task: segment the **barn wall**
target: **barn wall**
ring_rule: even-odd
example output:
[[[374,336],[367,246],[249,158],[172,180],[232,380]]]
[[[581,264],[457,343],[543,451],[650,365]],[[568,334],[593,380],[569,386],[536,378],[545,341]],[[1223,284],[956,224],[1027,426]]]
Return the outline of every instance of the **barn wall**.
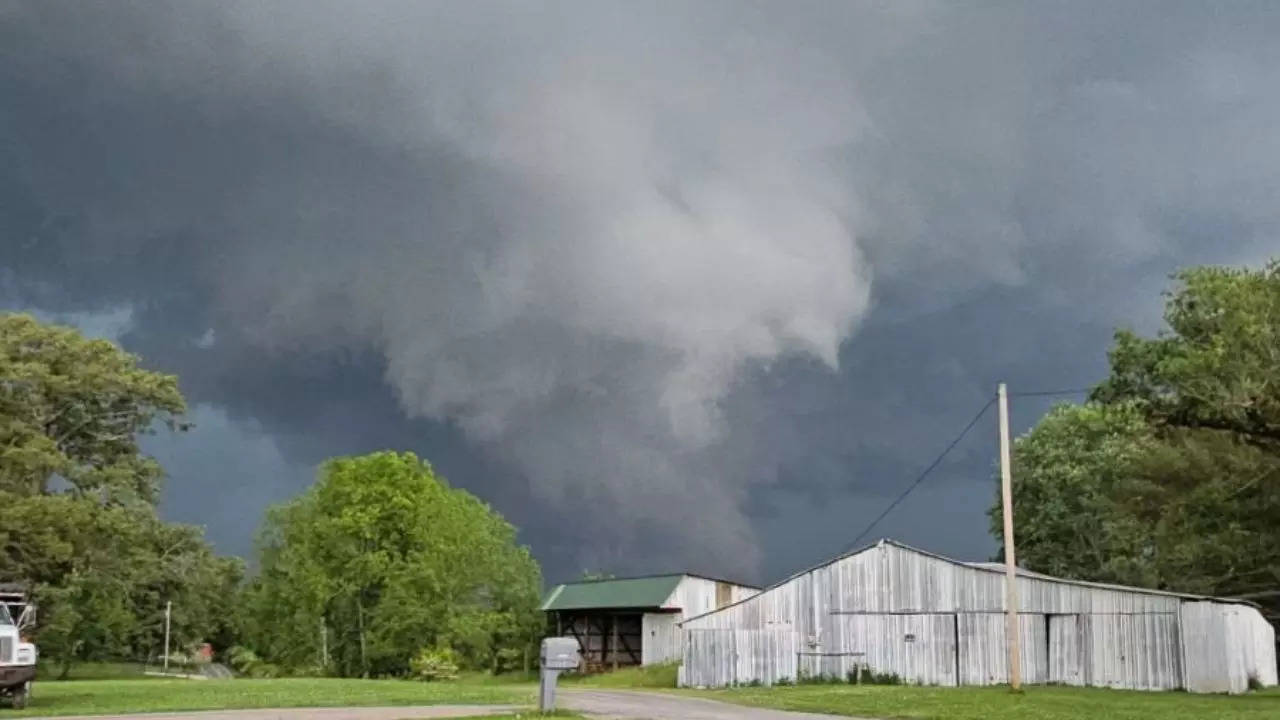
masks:
[[[836,645],[839,649],[821,669],[819,674],[846,677],[859,665],[884,673],[892,673],[911,683],[937,685],[956,685],[956,616],[948,614],[856,614],[836,616]]]
[[[780,680],[793,680],[798,677],[797,654],[799,647],[794,633],[788,631],[718,630],[691,630],[684,633],[684,660],[678,672],[678,684],[685,687],[719,687],[756,682],[771,686]]]
[[[682,633],[677,625],[680,617],[677,613],[647,613],[642,616],[642,665],[658,664],[680,660],[682,656]]]
[[[682,618],[691,618],[717,609],[717,585],[728,585],[730,602],[738,602],[760,592],[756,589],[729,583],[724,583],[700,577],[684,576],[662,607],[681,610]]]
[[[1222,692],[1241,693],[1247,691],[1251,680],[1262,686],[1276,685],[1276,659],[1273,629],[1256,609],[1247,606],[1205,602],[1188,602],[1183,604],[1181,617],[1184,633],[1182,652],[1186,670],[1186,689],[1196,692]]]
[[[1244,631],[1247,638],[1245,642],[1247,659],[1246,670],[1262,687],[1271,687],[1280,684],[1277,675],[1277,662],[1275,629],[1260,612],[1253,608],[1241,608],[1241,612],[1246,616],[1242,622],[1248,626]]]
[[[1179,619],[1176,614],[1147,613],[1143,614],[1105,614],[1085,615],[1080,618],[1086,640],[1085,685],[1136,690],[1168,690],[1182,687],[1183,679]]]
[[[960,685],[983,685],[1004,684],[1009,682],[1009,665],[1006,644],[1006,619],[1003,613],[963,613],[956,616],[958,623]],[[1022,681],[1029,684],[1048,683],[1050,674],[1049,649],[1049,616],[1042,614],[1019,614],[1019,638],[1021,642],[1020,664]]]
[[[685,648],[686,675],[691,679],[774,682],[790,662],[806,673],[843,675],[859,661],[880,672],[893,672],[909,681],[932,684],[997,684],[1009,682],[1004,633],[1005,588],[1003,572],[960,564],[889,543],[885,543],[803,573],[734,606],[683,622],[685,632],[710,631]],[[1183,687],[1206,692],[1239,692],[1251,676],[1264,684],[1275,684],[1274,635],[1256,610],[1244,605],[1190,602],[1172,595],[1070,583],[1021,574],[1018,579],[1023,682],[1054,683],[1151,690]],[[748,641],[742,632],[775,638],[790,633],[800,653],[797,661],[777,654],[786,643],[756,644],[772,656],[752,659],[751,665],[770,669],[755,677],[744,675],[744,662],[733,654]],[[734,667],[710,667],[716,663],[732,663]]]

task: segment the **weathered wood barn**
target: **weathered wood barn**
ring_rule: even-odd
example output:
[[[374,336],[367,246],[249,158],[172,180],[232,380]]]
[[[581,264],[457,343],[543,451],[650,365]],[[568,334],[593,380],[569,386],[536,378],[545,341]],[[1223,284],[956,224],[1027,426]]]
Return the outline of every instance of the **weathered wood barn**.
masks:
[[[760,589],[736,583],[687,573],[679,574],[585,581],[558,585],[551,589],[541,606],[559,635],[573,636],[580,642],[586,671],[675,661],[680,657],[678,623],[684,619],[725,607],[749,597]]]
[[[1009,682],[1005,638],[1005,577],[1002,565],[956,561],[884,539],[878,543],[804,571],[737,603],[682,622],[683,652],[679,680],[682,686],[713,687],[823,675],[847,677],[859,667],[896,675],[906,682],[940,685],[989,685]],[[1023,682],[1154,690],[1182,688],[1193,692],[1243,692],[1252,684],[1267,686],[1277,683],[1275,631],[1254,606],[1247,602],[1060,579],[1023,570],[1017,580]]]

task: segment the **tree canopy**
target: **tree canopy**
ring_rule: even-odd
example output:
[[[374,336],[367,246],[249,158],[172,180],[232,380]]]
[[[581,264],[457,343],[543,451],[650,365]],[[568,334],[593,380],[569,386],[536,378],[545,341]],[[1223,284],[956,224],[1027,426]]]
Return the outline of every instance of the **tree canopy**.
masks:
[[[242,571],[238,560],[216,557],[198,528],[161,522],[154,507],[163,470],[139,449],[137,437],[162,422],[180,428],[184,402],[173,376],[142,369],[138,359],[108,341],[87,339],[74,329],[44,325],[27,315],[0,315],[0,580],[27,585],[40,608],[36,639],[43,655],[59,662],[65,671],[73,661],[85,659],[140,659],[162,651],[164,605],[174,603],[172,630],[175,648],[200,641],[227,639],[234,616],[231,605]]]
[[[1111,373],[1084,405],[1059,405],[1016,443],[1013,458],[1015,525],[1019,561],[1042,571],[1073,577],[1225,596],[1248,595],[1267,605],[1273,620],[1280,619],[1280,265],[1273,263],[1262,269],[1192,268],[1178,274],[1176,287],[1167,297],[1165,318],[1170,330],[1152,339],[1121,331],[1110,354]],[[990,512],[992,530],[1001,537],[999,497]]]
[[[465,491],[451,487],[425,462],[410,453],[383,452],[365,456],[333,459],[322,467],[317,483],[300,497],[269,512],[259,536],[259,574],[248,594],[249,643],[258,654],[289,669],[312,668],[329,659],[324,671],[346,676],[399,675],[409,672],[411,660],[423,650],[447,650],[469,668],[503,669],[518,665],[537,637],[542,621],[536,610],[541,583],[539,568],[527,549],[516,544],[515,529],[489,507]]]
[[[179,428],[185,405],[174,376],[141,369],[137,359],[107,340],[89,340],[72,328],[45,325],[25,314],[0,315],[0,489],[19,494],[47,493],[54,478],[62,478],[76,494],[97,493],[112,499],[138,498],[153,503],[163,473],[156,462],[139,451],[137,437],[151,431],[157,420]]]

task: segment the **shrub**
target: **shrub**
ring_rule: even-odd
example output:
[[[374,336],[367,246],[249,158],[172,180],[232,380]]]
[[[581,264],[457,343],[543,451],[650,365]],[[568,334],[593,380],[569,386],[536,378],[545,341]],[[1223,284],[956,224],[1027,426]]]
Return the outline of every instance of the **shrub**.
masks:
[[[236,646],[229,649],[227,654],[228,662],[237,673],[252,678],[274,678],[281,674],[280,668],[276,665],[264,661],[251,649],[241,646]]]
[[[890,672],[880,673],[866,665],[856,665],[848,672],[847,679],[848,683],[855,683],[859,682],[859,672],[860,670],[862,684],[881,685],[900,685],[904,684],[902,678],[894,673]]]
[[[446,647],[437,648],[423,648],[410,661],[411,676],[415,679],[423,681],[451,681],[459,678],[459,670],[457,654],[450,648]]]

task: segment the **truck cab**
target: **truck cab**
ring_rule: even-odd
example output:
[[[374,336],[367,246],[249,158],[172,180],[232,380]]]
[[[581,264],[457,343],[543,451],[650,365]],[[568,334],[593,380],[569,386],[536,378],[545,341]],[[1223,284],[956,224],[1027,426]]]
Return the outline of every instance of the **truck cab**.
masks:
[[[30,696],[32,682],[35,676],[38,654],[36,646],[28,641],[25,632],[34,622],[34,608],[26,602],[25,592],[11,587],[0,587],[0,695],[8,697],[15,708],[24,707]]]

